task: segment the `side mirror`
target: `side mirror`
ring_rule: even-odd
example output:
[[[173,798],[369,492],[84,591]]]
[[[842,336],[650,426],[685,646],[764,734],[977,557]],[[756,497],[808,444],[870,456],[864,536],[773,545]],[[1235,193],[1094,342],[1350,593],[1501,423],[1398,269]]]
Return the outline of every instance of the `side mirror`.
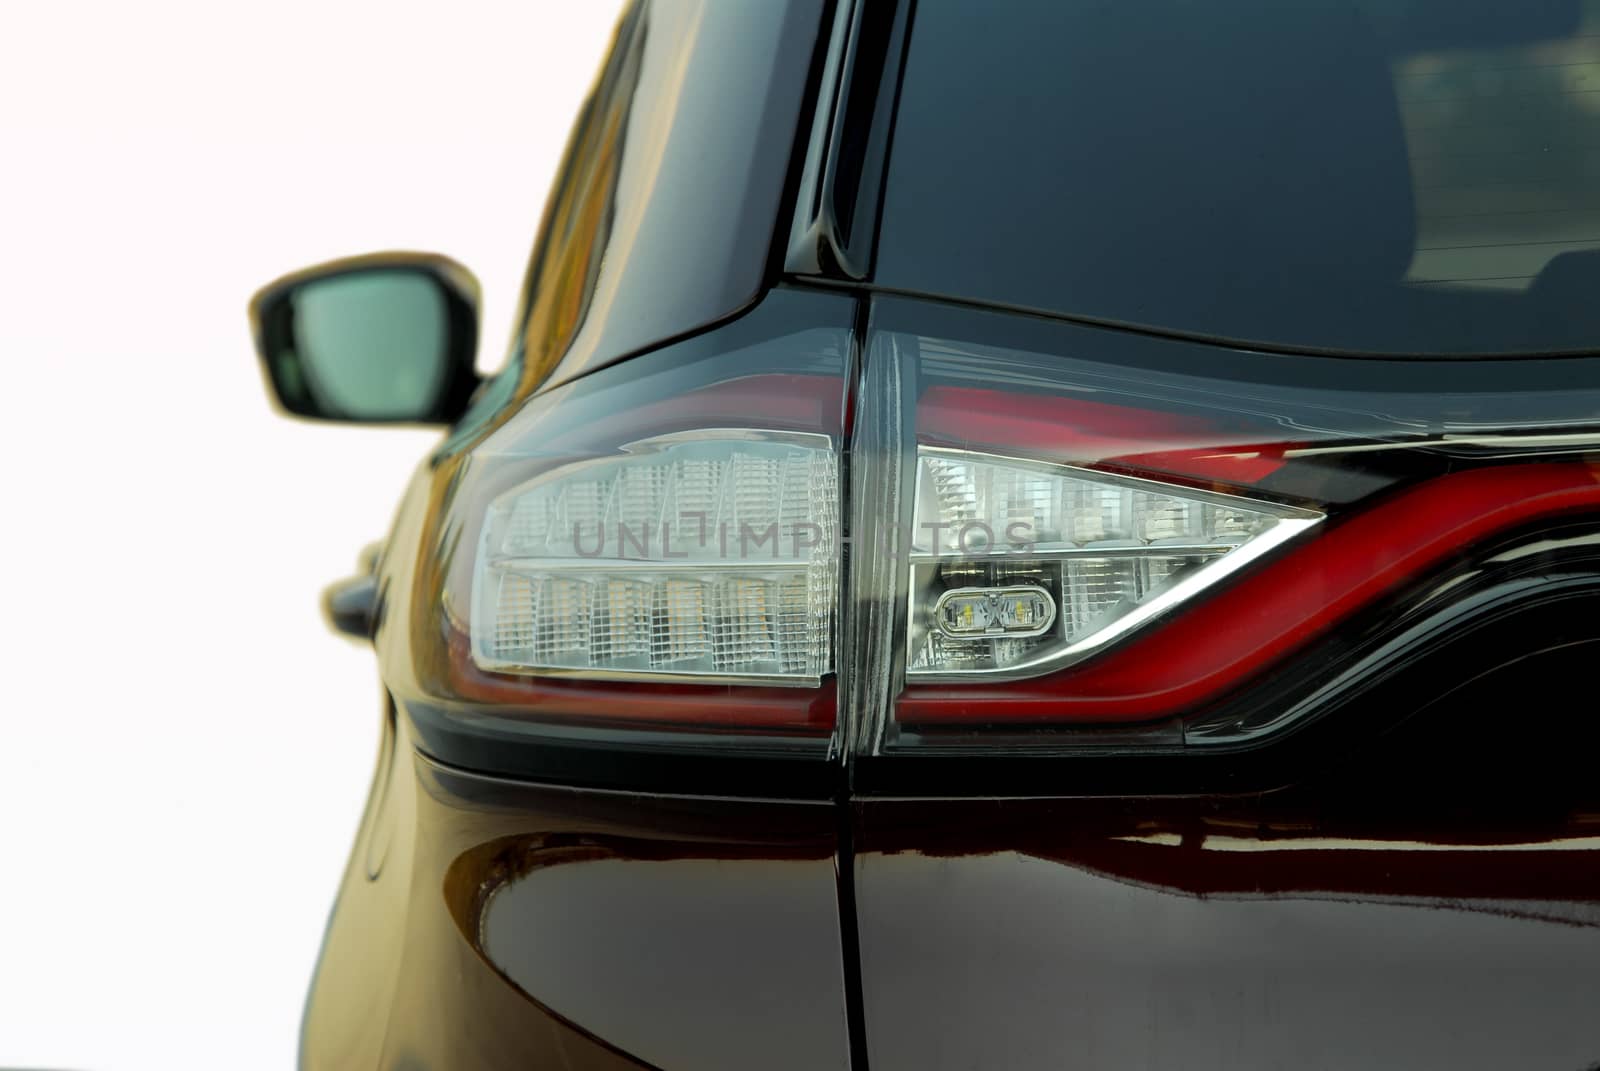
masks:
[[[473,366],[478,327],[478,283],[471,273],[451,259],[431,254],[383,253],[327,263],[285,276],[258,291],[251,301],[250,314],[256,346],[277,402],[290,414],[315,419],[364,423],[452,424],[464,411],[479,381]]]

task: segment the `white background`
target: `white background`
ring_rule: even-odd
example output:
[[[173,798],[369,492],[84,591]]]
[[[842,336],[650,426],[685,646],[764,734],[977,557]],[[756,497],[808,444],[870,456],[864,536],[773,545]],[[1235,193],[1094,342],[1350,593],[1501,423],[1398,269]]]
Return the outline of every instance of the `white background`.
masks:
[[[316,603],[321,586],[354,570],[359,548],[383,534],[408,474],[432,443],[432,434],[294,424],[271,414],[249,344],[244,306],[252,289],[279,273],[319,260],[384,248],[439,249],[480,274],[486,297],[482,364],[500,363],[526,257],[569,126],[609,39],[619,0],[531,3],[274,0],[261,6],[184,0],[6,3],[0,23],[0,438],[5,454],[0,535],[0,1067],[249,1069],[292,1067],[301,1003],[375,758],[380,698],[371,653],[324,630]]]

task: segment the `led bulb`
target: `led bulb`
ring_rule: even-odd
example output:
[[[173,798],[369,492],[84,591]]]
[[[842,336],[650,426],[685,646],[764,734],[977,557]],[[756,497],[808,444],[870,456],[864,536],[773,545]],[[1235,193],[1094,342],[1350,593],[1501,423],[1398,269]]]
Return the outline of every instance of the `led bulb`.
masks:
[[[1037,636],[1048,630],[1056,615],[1054,602],[1047,591],[1032,587],[1012,588],[959,588],[950,590],[941,595],[933,611],[933,618],[940,630],[953,639],[984,635],[1017,636]]]

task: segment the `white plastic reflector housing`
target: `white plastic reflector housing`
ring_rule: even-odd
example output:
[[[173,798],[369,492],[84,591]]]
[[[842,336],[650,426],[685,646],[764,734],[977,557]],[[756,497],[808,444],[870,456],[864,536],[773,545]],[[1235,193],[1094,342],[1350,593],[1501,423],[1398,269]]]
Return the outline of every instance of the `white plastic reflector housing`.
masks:
[[[919,450],[908,622],[907,675],[914,678],[960,680],[980,676],[1034,676],[1086,657],[1322,519],[1312,511],[1144,479],[925,446]],[[1048,600],[1053,612],[1044,614],[1039,600]]]
[[[472,658],[480,667],[498,672],[671,680],[815,685],[831,668],[838,571],[837,459],[828,436],[715,429],[643,440],[622,447],[622,456],[576,462],[543,474],[497,497],[489,507],[475,568],[471,629]]]

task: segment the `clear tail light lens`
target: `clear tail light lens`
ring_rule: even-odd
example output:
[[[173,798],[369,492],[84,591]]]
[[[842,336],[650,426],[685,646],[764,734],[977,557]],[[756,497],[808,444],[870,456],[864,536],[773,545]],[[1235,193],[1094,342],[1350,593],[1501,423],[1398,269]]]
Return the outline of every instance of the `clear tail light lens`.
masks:
[[[1052,671],[1090,655],[1319,522],[1323,515],[1314,511],[1091,470],[926,446],[918,450],[907,625],[907,678],[929,680],[1032,676]]]
[[[537,723],[563,738],[598,731],[647,730],[662,747],[683,732],[739,738],[759,746],[815,748],[830,741],[836,722],[835,671],[840,592],[840,465],[854,306],[846,297],[779,290],[734,322],[532,396],[457,462],[440,515],[432,607],[417,614],[413,628],[424,693],[450,702],[450,717]]]
[[[1600,481],[1590,460],[1600,449],[1600,382],[1595,365],[1531,360],[1441,362],[1270,355],[895,297],[875,298],[852,454],[853,528],[875,542],[854,548],[850,604],[868,681],[850,693],[858,751],[869,755],[906,747],[1100,747],[1214,745],[1236,741],[1254,694],[1284,697],[1302,680],[1306,697],[1341,670],[1335,660],[1382,633],[1388,616],[1425,602],[1471,554],[1524,528],[1600,508]]]
[[[479,667],[496,672],[786,684],[817,686],[832,667],[838,565],[837,456],[827,435],[709,431],[626,443],[619,458],[575,463],[538,476],[505,492],[490,503],[477,560],[472,603],[472,657]]]

